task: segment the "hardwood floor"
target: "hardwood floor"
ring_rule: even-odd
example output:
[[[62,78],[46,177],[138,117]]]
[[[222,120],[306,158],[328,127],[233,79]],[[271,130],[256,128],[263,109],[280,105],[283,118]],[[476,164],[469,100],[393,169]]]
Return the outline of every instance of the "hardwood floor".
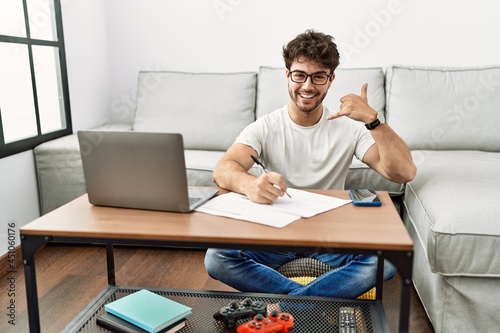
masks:
[[[62,245],[50,245],[40,250],[36,256],[37,282],[42,332],[59,332],[78,315],[97,294],[107,286],[107,277],[104,247],[95,245],[84,246]],[[115,252],[116,279],[117,285],[145,286],[165,288],[195,289],[229,291],[234,289],[208,277],[203,264],[204,250],[133,247],[116,247]],[[0,332],[9,333],[29,332],[26,307],[25,279],[23,269],[20,265],[13,277],[10,272],[1,278],[0,283]],[[397,276],[384,284],[384,305],[391,332],[396,332],[398,327],[400,278]],[[434,331],[414,290],[412,294],[410,325],[410,332],[419,333],[433,333]],[[8,309],[12,301],[15,306],[14,311]],[[9,314],[13,314],[14,322],[10,322]]]

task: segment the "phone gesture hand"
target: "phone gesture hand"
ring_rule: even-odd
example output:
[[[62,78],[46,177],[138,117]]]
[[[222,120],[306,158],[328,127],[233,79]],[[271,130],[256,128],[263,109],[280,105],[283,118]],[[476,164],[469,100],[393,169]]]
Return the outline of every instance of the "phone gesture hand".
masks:
[[[354,120],[360,121],[366,123],[370,123],[377,118],[377,112],[368,105],[368,100],[367,96],[368,84],[364,83],[361,89],[361,94],[357,95],[352,93],[344,96],[340,99],[341,103],[339,112],[327,116],[327,120],[332,120],[344,116],[346,116]]]

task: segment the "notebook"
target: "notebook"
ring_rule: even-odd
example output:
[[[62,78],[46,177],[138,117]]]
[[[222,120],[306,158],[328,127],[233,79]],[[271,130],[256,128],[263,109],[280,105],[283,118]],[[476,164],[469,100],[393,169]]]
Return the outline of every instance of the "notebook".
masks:
[[[112,314],[149,332],[153,333],[158,332],[169,326],[182,320],[192,313],[191,307],[185,305],[177,302],[144,289],[125,296],[105,305],[105,309],[108,313]]]
[[[190,212],[210,199],[217,193],[217,189],[198,188],[188,187],[184,155],[182,134],[173,133],[90,131],[77,131],[78,138],[89,202],[94,205],[177,212]]]
[[[112,332],[119,333],[147,333],[147,331],[121,318],[110,313],[105,312],[105,313],[101,315],[96,318],[96,324]],[[173,333],[178,331],[186,326],[186,319],[182,319],[174,323],[167,327],[160,330],[159,333]]]

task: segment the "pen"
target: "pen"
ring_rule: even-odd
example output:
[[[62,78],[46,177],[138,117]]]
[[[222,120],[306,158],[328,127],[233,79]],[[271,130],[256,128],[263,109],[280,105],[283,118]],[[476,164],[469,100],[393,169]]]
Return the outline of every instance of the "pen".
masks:
[[[257,158],[252,155],[251,156],[252,160],[262,168],[265,173],[269,173],[269,172],[266,168]],[[291,198],[291,197],[287,191],[284,191],[286,195],[290,198]]]

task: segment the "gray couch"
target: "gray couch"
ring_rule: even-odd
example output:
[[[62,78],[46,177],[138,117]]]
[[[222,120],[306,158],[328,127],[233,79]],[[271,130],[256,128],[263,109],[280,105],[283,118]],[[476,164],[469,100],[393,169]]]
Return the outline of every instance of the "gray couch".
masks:
[[[420,297],[437,332],[498,332],[500,328],[500,317],[496,312],[500,305],[500,258],[495,249],[500,248],[500,130],[500,68],[437,69],[394,67],[387,72],[387,94],[386,117],[392,128],[402,136],[411,149],[418,169],[416,178],[406,186],[404,198],[404,221],[414,241],[415,254],[413,280]]]
[[[350,92],[359,93],[363,82],[369,82],[368,97],[370,103],[411,148],[418,170],[416,178],[406,186],[387,181],[362,163],[353,159],[344,188],[367,187],[389,191],[397,204],[401,198],[403,219],[415,243],[414,272],[414,285],[437,332],[477,331],[491,332],[500,327],[500,319],[493,311],[500,303],[500,257],[494,254],[500,234],[500,223],[494,223],[500,214],[498,190],[500,186],[500,133],[495,127],[500,124],[500,68],[424,68],[393,66],[385,71],[381,68],[337,69],[336,78],[325,101],[332,110],[338,109],[340,97]],[[134,124],[108,124],[94,130],[120,130],[180,132],[184,137],[188,181],[192,185],[214,185],[211,174],[216,163],[241,130],[255,119],[286,104],[288,96],[283,68],[261,67],[258,73],[213,73],[139,72],[137,101]],[[86,192],[76,136],[72,135],[42,144],[35,149],[42,215]]]

